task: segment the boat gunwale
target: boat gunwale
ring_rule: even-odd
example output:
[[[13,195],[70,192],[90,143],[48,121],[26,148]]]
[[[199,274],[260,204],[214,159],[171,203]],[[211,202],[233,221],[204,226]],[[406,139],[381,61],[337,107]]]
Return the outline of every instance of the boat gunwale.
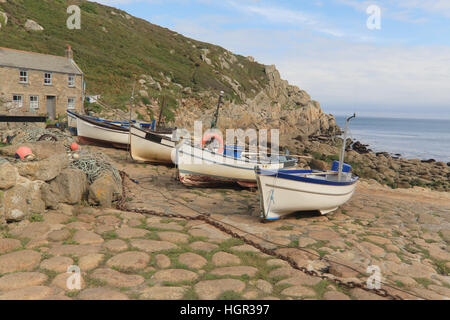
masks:
[[[353,175],[351,181],[340,181],[342,182],[336,181],[324,180],[307,177],[293,175],[293,173],[315,173],[321,171],[305,170],[291,170],[281,171],[283,170],[273,171],[257,169],[255,171],[256,175],[260,175],[274,177],[287,180],[302,182],[316,184],[335,186],[347,186],[355,184],[359,179],[359,177]],[[325,171],[322,175],[328,175]]]
[[[101,121],[102,120],[94,120],[87,116],[78,114],[72,113],[76,118],[86,122],[92,125],[98,126],[98,127],[107,129],[116,130],[122,132],[127,132],[129,131],[128,127],[125,127],[110,123],[106,123]]]
[[[191,144],[191,148],[194,148],[203,152],[206,152],[215,157],[219,156],[225,159],[232,159],[235,161],[239,161],[245,163],[250,163],[255,164],[255,168],[240,167],[234,166],[223,161],[218,160],[218,161],[213,160],[202,157],[195,155],[195,152],[186,152],[179,149],[183,146],[177,147],[177,152],[185,153],[189,158],[189,156],[193,158],[201,159],[205,161],[220,165],[224,165],[251,170],[255,170],[258,164],[264,165],[269,164],[274,164],[269,161],[267,162],[253,161],[249,159],[245,161],[243,158],[239,158],[219,153],[214,152],[207,149],[203,149],[198,147]],[[286,161],[279,161],[278,164],[283,164],[291,162],[298,163],[294,157],[286,156]]]
[[[166,132],[159,132],[150,130],[146,130],[141,128],[136,127],[133,123],[129,131],[131,135],[133,135],[142,139],[156,143],[161,144],[168,147],[175,148],[176,144],[176,141],[174,141],[169,137],[168,137],[163,134],[167,134],[170,132],[164,133]],[[160,142],[156,142],[152,140],[147,139],[146,136],[143,137],[136,134],[131,131],[131,128],[138,130],[146,134],[150,134],[162,139],[163,140],[160,141],[165,140],[175,143],[175,144],[173,147],[165,145]]]
[[[108,127],[111,129],[116,129],[120,131],[128,132],[130,127],[128,122],[113,121],[79,114],[69,110],[66,110],[66,113],[73,118],[77,119],[78,118],[92,124],[94,124],[104,128]],[[167,130],[161,130],[159,131],[148,129],[149,132],[159,134],[166,134],[171,133],[170,128],[163,128]],[[141,125],[152,125],[152,123],[143,122],[139,123],[135,120],[131,120],[132,126],[138,129],[146,131],[147,130],[142,128],[138,128],[134,125],[138,124]]]

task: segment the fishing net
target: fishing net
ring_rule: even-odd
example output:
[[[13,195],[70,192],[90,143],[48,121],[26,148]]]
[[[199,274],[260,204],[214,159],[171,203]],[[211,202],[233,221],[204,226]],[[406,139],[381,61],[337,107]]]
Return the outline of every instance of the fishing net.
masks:
[[[111,164],[109,159],[104,155],[100,153],[98,154],[94,154],[87,152],[81,152],[78,159],[73,159],[70,164],[70,167],[73,168],[79,169],[86,173],[89,183],[93,183],[97,179],[104,173],[109,171],[113,176],[118,185],[122,183],[119,171]]]
[[[35,127],[25,127],[20,130],[17,135],[11,141],[12,144],[18,144],[46,140],[50,141],[54,140],[68,142],[72,141],[73,139],[71,136],[65,133],[58,129],[47,129]]]

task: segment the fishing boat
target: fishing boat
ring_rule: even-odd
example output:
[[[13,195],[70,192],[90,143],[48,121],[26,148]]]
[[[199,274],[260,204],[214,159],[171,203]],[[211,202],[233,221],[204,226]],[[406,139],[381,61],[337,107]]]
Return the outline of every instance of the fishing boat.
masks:
[[[257,183],[254,167],[258,166],[268,170],[274,170],[294,168],[297,164],[297,159],[289,156],[272,156],[274,157],[260,156],[243,152],[233,147],[225,147],[222,153],[184,143],[176,149],[176,163],[178,170],[179,181],[188,186],[197,186],[220,185],[226,183],[236,183],[244,187],[256,187]]]
[[[331,171],[299,170],[282,171],[280,170],[267,170],[258,166],[255,170],[260,197],[260,201],[261,217],[265,220],[277,220],[282,216],[296,212],[307,211],[318,211],[323,215],[334,211],[350,199],[354,193],[358,179],[359,178],[351,173],[351,166],[344,163],[345,153],[345,144],[344,142],[339,161],[334,161]],[[349,120],[356,116],[355,115],[347,119],[343,142],[346,141]]]
[[[108,123],[91,119],[82,115],[77,115],[77,135],[80,143],[87,144],[98,144],[105,145],[103,144],[111,145],[117,148],[126,149],[129,143],[129,128],[124,126]]]
[[[103,144],[112,145],[117,148],[127,149],[129,144],[129,122],[124,122],[108,120],[84,115],[79,114],[71,111],[66,111],[71,122],[75,119],[77,134],[81,143],[90,144],[92,143],[97,144]],[[135,121],[131,121],[135,125],[139,125],[142,129],[147,128],[153,128],[155,123],[138,123]]]
[[[279,155],[273,155],[269,156],[255,153],[244,152],[242,147],[224,145],[220,133],[205,133],[201,145],[196,145],[189,141],[179,144],[176,148],[176,153],[175,160],[179,179],[184,185],[191,186],[203,186],[229,184],[238,184],[244,187],[256,187],[256,177],[254,169],[256,165],[265,169],[274,170],[292,168],[297,165],[297,159],[289,156]],[[221,90],[217,106],[211,125],[211,130],[214,131],[218,122],[219,111],[224,97],[224,92]]]
[[[101,118],[86,115],[82,115],[69,110],[66,111],[66,112],[68,116],[68,126],[71,127],[75,127],[76,129],[77,125],[76,120],[81,116],[88,119],[95,121],[101,122],[118,126],[125,127],[129,127],[129,121],[125,121],[109,120]],[[145,122],[139,122],[135,120],[131,120],[131,124],[136,124],[140,127],[144,129],[155,130],[155,125],[156,121],[154,119],[153,121],[149,123]]]
[[[137,127],[133,124],[130,129],[130,151],[132,159],[136,161],[163,163],[172,163],[172,154],[177,142],[171,140],[171,135],[168,130],[165,132],[154,132]]]
[[[256,173],[260,199],[261,215],[263,219],[270,220],[274,220],[278,219],[282,216],[296,212],[307,211],[318,211],[323,215],[335,211],[340,206],[349,200],[354,193],[358,177],[349,172],[341,173],[341,180],[337,171],[290,170],[286,171],[277,170],[273,171],[257,169]]]

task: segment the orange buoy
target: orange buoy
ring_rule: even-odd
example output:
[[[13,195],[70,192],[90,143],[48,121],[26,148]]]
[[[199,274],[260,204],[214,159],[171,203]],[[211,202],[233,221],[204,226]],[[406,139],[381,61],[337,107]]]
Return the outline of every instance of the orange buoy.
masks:
[[[79,149],[79,145],[77,143],[73,142],[71,145],[71,150],[74,151],[78,150]]]
[[[206,132],[203,137],[201,143],[202,143],[202,147],[205,148],[207,144],[209,144],[215,140],[218,141],[219,145],[219,147],[217,151],[217,153],[222,154],[224,151],[224,144],[222,136],[217,132]]]
[[[30,148],[26,147],[20,147],[16,152],[16,157],[17,157],[23,160],[28,156],[32,155],[32,150]]]

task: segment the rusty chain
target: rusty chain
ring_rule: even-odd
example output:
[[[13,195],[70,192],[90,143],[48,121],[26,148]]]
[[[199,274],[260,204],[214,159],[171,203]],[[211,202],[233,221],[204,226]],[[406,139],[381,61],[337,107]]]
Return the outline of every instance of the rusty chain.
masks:
[[[384,289],[369,288],[363,283],[358,283],[353,281],[345,282],[337,278],[331,277],[324,273],[315,271],[299,265],[293,258],[281,254],[272,249],[267,248],[258,243],[249,239],[244,236],[237,233],[226,227],[222,224],[212,219],[207,214],[200,214],[196,216],[187,216],[180,214],[155,212],[154,210],[142,209],[131,209],[127,207],[126,202],[125,178],[127,178],[134,182],[125,171],[119,171],[122,178],[122,197],[117,203],[117,209],[123,211],[155,216],[166,218],[171,218],[195,221],[201,221],[229,235],[234,238],[242,241],[246,244],[251,246],[268,255],[287,262],[291,267],[304,273],[310,276],[316,277],[333,282],[340,287],[344,287],[348,289],[353,289],[358,288],[375,294],[381,297],[393,300],[404,300],[400,296],[391,294]]]

